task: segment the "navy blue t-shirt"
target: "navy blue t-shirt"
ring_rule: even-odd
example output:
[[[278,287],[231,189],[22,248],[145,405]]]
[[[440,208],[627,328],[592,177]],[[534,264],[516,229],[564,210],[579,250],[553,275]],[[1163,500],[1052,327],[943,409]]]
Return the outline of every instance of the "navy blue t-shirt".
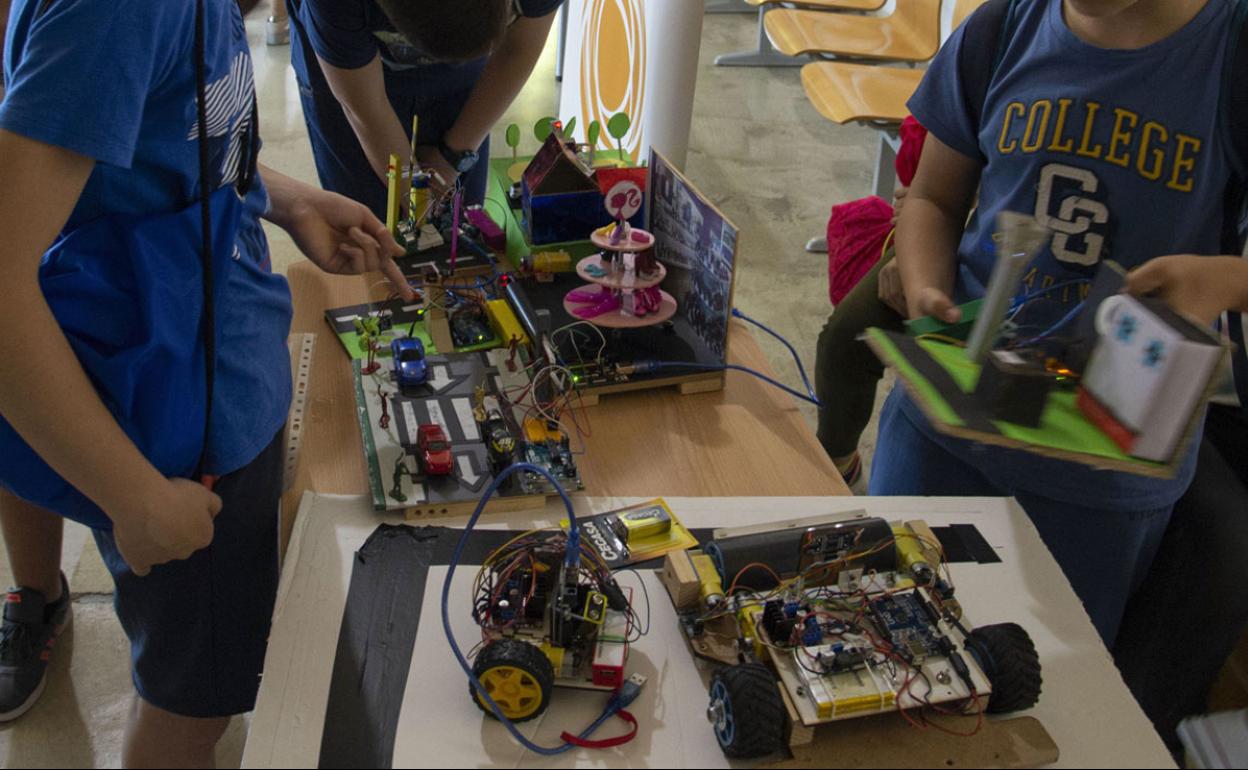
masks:
[[[96,165],[67,223],[66,232],[98,218],[113,215],[161,215],[195,206],[200,175],[194,49],[195,0],[14,0],[7,32],[3,66],[9,88],[0,107],[0,128],[93,158]],[[221,474],[239,469],[257,456],[285,422],[292,387],[286,345],[292,304],[285,278],[271,273],[268,247],[259,220],[269,201],[258,178],[244,200],[245,209],[234,247],[235,270],[230,270],[217,311],[218,345],[212,436],[205,472]],[[244,26],[236,0],[205,0],[206,71],[210,167],[220,187],[235,183],[241,172],[251,124],[254,87],[251,61]],[[195,252],[173,257],[200,260]],[[201,291],[199,286],[187,286],[188,294]]]
[[[984,159],[978,208],[967,225],[959,247],[958,294],[965,299],[982,296],[996,258],[994,235],[996,214],[1005,210],[1031,214],[1055,232],[1051,243],[1032,264],[1023,280],[1027,291],[1093,275],[1102,260],[1111,259],[1130,269],[1158,256],[1180,253],[1220,254],[1224,195],[1230,172],[1231,150],[1218,127],[1221,76],[1231,9],[1228,0],[1211,0],[1186,26],[1162,41],[1137,50],[1107,50],[1082,42],[1064,23],[1061,0],[1018,0],[1018,21],[988,89],[981,124],[973,126],[957,71],[965,24],[944,45],[909,103],[913,115],[941,141],[967,157]],[[1063,294],[1067,306],[1081,298],[1076,290]]]
[[[998,211],[1009,210],[1031,214],[1054,231],[1052,242],[1029,266],[1019,291],[1028,293],[1066,283],[1032,311],[1027,321],[1041,328],[1062,318],[1080,302],[1084,290],[1072,280],[1091,277],[1105,258],[1131,268],[1158,256],[1180,253],[1220,254],[1225,190],[1230,178],[1231,149],[1220,128],[1219,96],[1231,7],[1228,0],[1212,0],[1184,27],[1158,43],[1134,50],[1104,50],[1080,40],[1065,24],[1061,0],[1018,0],[1018,20],[988,89],[981,124],[974,125],[957,68],[966,25],[955,31],[935,59],[909,104],[912,113],[940,141],[967,157],[983,161],[978,208],[968,222],[958,250],[957,299],[962,302],[983,295],[996,257],[994,224]],[[1002,486],[1112,509],[1161,507],[1175,502],[1190,481],[1194,456],[1187,457],[1178,478],[1166,481],[1099,471],[1020,452],[995,450],[976,453],[974,464]],[[903,400],[903,412],[930,436],[950,448],[962,446],[935,433],[913,401]]]
[[[344,69],[357,69],[369,63],[378,54],[390,69],[402,69],[432,63],[428,56],[399,33],[374,0],[301,0],[297,11],[298,21],[305,31],[313,49],[319,57],[332,66]],[[538,18],[546,16],[555,11],[564,0],[512,0],[515,16]]]

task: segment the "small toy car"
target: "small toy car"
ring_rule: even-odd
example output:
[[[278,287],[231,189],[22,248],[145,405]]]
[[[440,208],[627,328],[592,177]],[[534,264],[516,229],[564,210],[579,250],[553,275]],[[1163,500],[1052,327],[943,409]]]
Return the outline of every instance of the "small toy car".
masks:
[[[569,536],[563,531],[535,531],[521,535],[488,555],[475,582],[473,619],[481,628],[483,640],[471,670],[510,721],[520,722],[536,718],[548,708],[554,685],[611,692],[624,685],[630,645],[643,634],[631,601],[631,591],[620,586],[591,544],[579,541],[580,557],[568,565]],[[469,696],[489,717],[495,715],[470,685]]]
[[[391,350],[394,362],[396,377],[401,390],[405,391],[425,385],[427,381],[428,372],[424,346],[420,338],[410,337],[401,337],[394,340],[391,344]]]
[[[448,475],[453,472],[454,466],[450,443],[440,424],[422,424],[418,428],[417,450],[420,463],[426,475],[435,476]]]
[[[509,466],[513,459],[516,446],[516,440],[500,411],[492,410],[487,415],[482,427],[482,432],[485,438],[490,459],[495,468],[503,468]]]

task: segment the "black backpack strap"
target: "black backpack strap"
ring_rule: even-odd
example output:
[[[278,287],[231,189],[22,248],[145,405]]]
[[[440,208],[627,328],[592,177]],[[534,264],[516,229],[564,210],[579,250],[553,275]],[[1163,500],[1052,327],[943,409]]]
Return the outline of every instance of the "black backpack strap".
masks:
[[[957,64],[959,80],[962,84],[966,111],[977,128],[982,126],[984,108],[989,87],[1013,29],[1015,0],[987,0],[964,21],[964,37]],[[981,162],[986,162],[986,158],[980,157]]]

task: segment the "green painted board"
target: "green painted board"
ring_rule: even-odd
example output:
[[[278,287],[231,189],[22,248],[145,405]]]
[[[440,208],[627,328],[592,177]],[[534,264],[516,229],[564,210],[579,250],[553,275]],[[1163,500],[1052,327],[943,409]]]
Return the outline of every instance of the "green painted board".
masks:
[[[886,365],[894,367],[911,395],[940,432],[985,443],[1020,449],[1100,468],[1124,471],[1140,475],[1169,478],[1175,476],[1179,459],[1185,456],[1186,441],[1180,445],[1173,462],[1166,464],[1137,459],[1126,454],[1102,431],[1085,417],[1076,405],[1076,392],[1060,388],[1051,393],[1039,426],[1034,428],[1002,421],[991,421],[1000,433],[994,434],[967,428],[967,422],[939,391],[906,357],[881,329],[867,330],[867,342]],[[943,368],[964,393],[971,393],[979,377],[980,365],[966,359],[963,348],[934,340],[922,339],[917,341],[918,346]]]

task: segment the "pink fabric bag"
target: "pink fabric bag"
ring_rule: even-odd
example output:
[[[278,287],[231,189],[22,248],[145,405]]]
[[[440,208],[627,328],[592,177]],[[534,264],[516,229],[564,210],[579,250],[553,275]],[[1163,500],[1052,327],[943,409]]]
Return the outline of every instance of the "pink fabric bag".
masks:
[[[829,287],[830,301],[837,305],[880,259],[892,229],[893,205],[877,196],[865,198],[833,206],[827,228]],[[894,162],[900,184],[909,186],[916,172],[926,131],[913,117],[907,117],[900,127],[901,147]]]

